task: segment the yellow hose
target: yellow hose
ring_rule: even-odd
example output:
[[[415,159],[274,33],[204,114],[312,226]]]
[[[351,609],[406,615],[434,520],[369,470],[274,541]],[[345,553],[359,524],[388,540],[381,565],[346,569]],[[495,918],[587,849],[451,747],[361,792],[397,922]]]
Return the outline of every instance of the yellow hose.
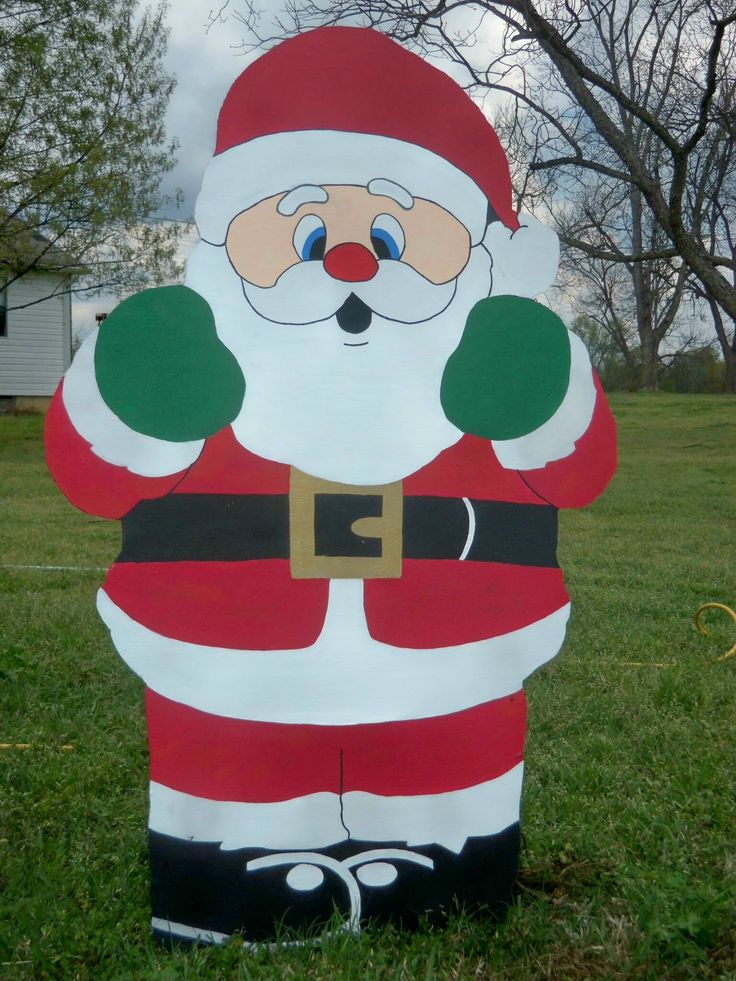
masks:
[[[695,625],[701,634],[707,636],[708,632],[701,622],[701,615],[704,610],[709,609],[718,609],[723,611],[729,615],[736,624],[736,612],[732,609],[724,604],[713,602],[709,602],[700,606],[696,612],[694,618]],[[724,661],[736,655],[736,642],[730,649],[716,659],[717,662]]]

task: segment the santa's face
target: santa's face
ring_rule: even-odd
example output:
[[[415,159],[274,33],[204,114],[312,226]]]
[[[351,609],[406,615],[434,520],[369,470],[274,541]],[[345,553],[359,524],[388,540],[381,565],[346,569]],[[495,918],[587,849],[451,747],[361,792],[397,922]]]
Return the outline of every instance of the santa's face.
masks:
[[[229,226],[226,242],[227,253],[236,272],[241,276],[246,297],[259,314],[278,323],[303,324],[336,316],[338,325],[349,334],[364,333],[370,326],[373,313],[401,323],[415,323],[435,317],[452,299],[455,281],[467,263],[470,252],[470,234],[458,220],[434,202],[413,198],[406,190],[384,179],[365,186],[301,186],[285,194],[272,196],[236,216]]]
[[[269,197],[235,216],[230,223],[224,248],[201,243],[189,263],[187,282],[211,303],[220,337],[238,357],[246,379],[246,398],[233,430],[242,443],[255,452],[325,478],[346,483],[377,484],[399,479],[418,469],[461,436],[442,413],[439,394],[444,365],[460,339],[470,307],[490,292],[490,257],[481,245],[473,248],[467,228],[437,203],[419,198],[389,180],[377,179],[364,186],[306,185]]]

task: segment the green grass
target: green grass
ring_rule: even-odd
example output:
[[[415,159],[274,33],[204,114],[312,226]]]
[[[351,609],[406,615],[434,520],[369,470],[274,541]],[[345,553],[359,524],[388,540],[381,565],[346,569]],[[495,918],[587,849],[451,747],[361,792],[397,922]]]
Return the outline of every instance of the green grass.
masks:
[[[612,487],[595,507],[563,516],[561,554],[575,608],[565,652],[528,682],[530,717],[523,810],[524,844],[518,898],[502,925],[456,918],[446,929],[406,934],[374,929],[307,948],[245,954],[235,946],[165,953],[150,942],[146,844],[146,753],[141,684],[116,657],[94,609],[95,591],[120,542],[117,525],[78,514],[60,497],[43,467],[40,419],[0,417],[0,631],[0,743],[31,743],[31,749],[0,749],[0,978],[435,978],[725,978],[736,979],[736,659],[713,665],[712,660],[736,640],[730,620],[713,613],[710,638],[703,638],[693,628],[692,613],[705,600],[736,603],[736,401],[729,397],[640,395],[612,399],[620,428],[621,466]],[[85,566],[85,571],[44,571],[16,568],[25,565]]]

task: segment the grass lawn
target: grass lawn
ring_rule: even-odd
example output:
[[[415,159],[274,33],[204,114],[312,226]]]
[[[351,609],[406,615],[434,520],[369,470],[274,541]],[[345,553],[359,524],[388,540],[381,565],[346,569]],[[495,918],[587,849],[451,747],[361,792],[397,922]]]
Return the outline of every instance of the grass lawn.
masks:
[[[621,469],[605,497],[590,509],[563,515],[560,551],[575,609],[564,654],[528,681],[530,719],[522,819],[524,842],[517,900],[503,924],[456,919],[446,928],[406,934],[374,929],[307,948],[245,954],[234,945],[166,954],[150,941],[146,841],[146,751],[141,684],[118,659],[94,608],[95,592],[119,544],[118,525],[79,514],[57,493],[43,465],[40,418],[0,418],[0,683],[2,687],[0,750],[0,978],[398,978],[578,979],[591,978],[736,978],[736,660],[711,663],[736,640],[730,619],[715,612],[708,620],[712,636],[703,639],[693,628],[692,614],[703,601],[736,602],[736,400],[730,397],[638,395],[612,398],[620,429]]]

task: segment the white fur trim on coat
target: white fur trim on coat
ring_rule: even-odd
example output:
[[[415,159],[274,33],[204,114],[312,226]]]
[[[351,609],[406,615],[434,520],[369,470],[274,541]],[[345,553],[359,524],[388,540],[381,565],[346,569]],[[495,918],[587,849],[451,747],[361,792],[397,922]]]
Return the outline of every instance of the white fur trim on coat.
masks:
[[[449,714],[516,693],[527,676],[558,653],[563,641],[570,608],[569,602],[547,616],[520,629],[480,641],[427,650],[396,647],[373,639],[368,631],[363,604],[362,580],[331,580],[327,615],[321,634],[311,647],[293,650],[237,650],[197,644],[165,637],[131,618],[100,589],[96,606],[120,655],[151,689],[171,700],[211,714],[262,722],[331,725],[344,725],[417,719]]]

